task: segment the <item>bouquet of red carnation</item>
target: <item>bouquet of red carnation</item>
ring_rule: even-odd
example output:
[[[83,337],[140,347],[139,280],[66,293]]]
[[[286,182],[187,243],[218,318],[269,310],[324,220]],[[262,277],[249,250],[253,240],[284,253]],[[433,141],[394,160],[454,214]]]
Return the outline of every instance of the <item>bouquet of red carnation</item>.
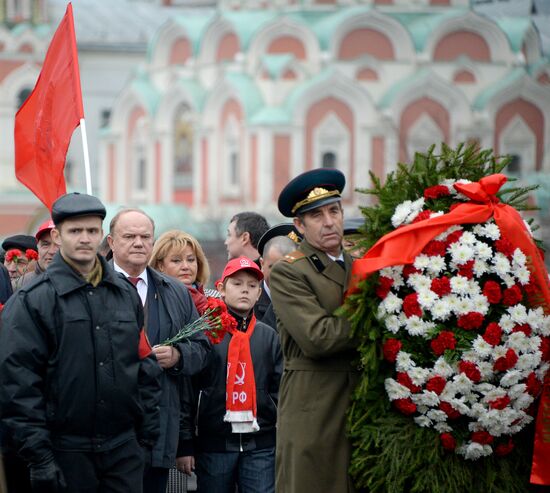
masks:
[[[21,250],[17,249],[11,249],[6,253],[5,258],[5,262],[13,262],[17,263],[24,257],[26,257],[27,261],[38,260],[38,255],[36,251],[32,249],[27,249],[24,255]]]
[[[210,297],[207,298],[208,306],[201,316],[189,324],[185,326],[173,337],[165,340],[159,345],[174,345],[189,338],[193,335],[200,332],[204,332],[212,344],[218,344],[223,340],[225,333],[236,329],[237,323],[235,319],[228,313],[226,305],[221,299]]]

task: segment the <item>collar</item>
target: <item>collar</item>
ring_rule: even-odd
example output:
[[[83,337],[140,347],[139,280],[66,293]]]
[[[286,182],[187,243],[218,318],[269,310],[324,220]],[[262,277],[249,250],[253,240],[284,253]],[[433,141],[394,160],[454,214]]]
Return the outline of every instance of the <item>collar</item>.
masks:
[[[131,276],[123,269],[113,260],[113,266],[115,271],[123,274],[126,278],[131,277],[137,277],[141,279],[145,284],[148,288],[148,281],[147,268],[144,269],[140,275],[136,276]]]
[[[252,319],[253,310],[251,310],[249,314],[245,317],[243,317],[237,314],[232,310],[228,307],[228,311],[231,316],[237,321],[237,329],[240,331],[245,332],[247,329],[250,323],[251,317]]]
[[[327,253],[326,254],[331,260],[335,261],[339,260],[344,261],[344,256],[342,251],[341,254],[337,257],[331,255]]]
[[[269,298],[271,301],[271,294],[270,289],[267,283],[266,283],[264,279],[262,282],[262,289],[266,294]]]

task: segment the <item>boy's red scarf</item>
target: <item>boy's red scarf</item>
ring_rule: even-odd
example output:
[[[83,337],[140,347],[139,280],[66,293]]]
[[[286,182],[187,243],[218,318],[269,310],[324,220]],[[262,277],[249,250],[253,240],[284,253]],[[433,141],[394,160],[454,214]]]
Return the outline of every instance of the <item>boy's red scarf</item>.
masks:
[[[248,327],[245,333],[236,329],[231,330],[231,339],[229,343],[227,358],[226,403],[226,413],[223,420],[232,424],[232,433],[248,433],[258,431],[257,414],[256,389],[253,364],[250,349],[250,339],[253,333],[256,322],[256,318],[253,314]]]

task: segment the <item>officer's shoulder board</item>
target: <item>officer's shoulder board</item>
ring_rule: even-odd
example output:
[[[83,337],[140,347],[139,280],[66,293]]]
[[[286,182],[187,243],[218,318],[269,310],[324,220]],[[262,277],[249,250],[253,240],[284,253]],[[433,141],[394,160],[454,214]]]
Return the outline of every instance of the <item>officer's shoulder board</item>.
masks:
[[[282,260],[292,264],[298,260],[305,258],[305,254],[298,250],[296,250],[284,256]]]

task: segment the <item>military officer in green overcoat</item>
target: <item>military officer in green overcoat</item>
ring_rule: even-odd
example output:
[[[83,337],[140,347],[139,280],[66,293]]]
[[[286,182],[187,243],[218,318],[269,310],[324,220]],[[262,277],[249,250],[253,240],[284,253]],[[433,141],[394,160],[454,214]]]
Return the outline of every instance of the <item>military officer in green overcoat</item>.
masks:
[[[316,169],[304,173],[293,179],[279,195],[278,208],[283,215],[294,218],[294,224],[304,238],[298,249],[274,265],[271,275],[272,300],[276,315],[284,358],[284,371],[279,392],[278,425],[276,457],[276,493],[349,493],[354,491],[348,472],[350,457],[350,445],[346,435],[346,411],[358,377],[354,363],[357,359],[356,343],[350,336],[350,324],[345,318],[334,315],[335,310],[342,304],[350,274],[352,258],[342,249],[343,225],[343,211],[341,203],[341,193],[345,184],[345,176],[335,169]]]

